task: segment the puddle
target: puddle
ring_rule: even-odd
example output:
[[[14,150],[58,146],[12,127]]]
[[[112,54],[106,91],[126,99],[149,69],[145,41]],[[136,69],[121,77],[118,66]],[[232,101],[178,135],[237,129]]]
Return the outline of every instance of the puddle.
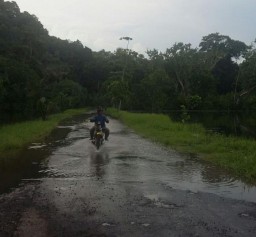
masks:
[[[130,133],[128,138],[116,135],[116,137],[111,139],[115,140],[111,145],[111,151],[110,155],[111,165],[112,175],[109,175],[109,179],[114,179],[114,175],[119,177],[118,182],[149,182],[162,184],[164,187],[188,191],[192,194],[200,192],[212,193],[221,196],[245,201],[256,202],[256,187],[245,183],[221,169],[209,163],[200,160],[192,154],[188,155],[181,154],[141,138],[135,134]],[[155,204],[159,206],[172,208],[172,205],[161,203],[156,201]]]
[[[53,169],[48,169],[47,163],[49,157],[52,153],[57,147],[66,145],[72,142],[73,137],[68,140],[65,139],[72,130],[75,130],[77,124],[85,120],[89,115],[84,115],[82,116],[78,116],[74,119],[68,120],[63,121],[63,125],[61,124],[58,128],[54,129],[48,138],[44,143],[33,143],[26,149],[25,149],[18,154],[7,157],[0,159],[0,194],[4,193],[9,192],[19,186],[23,184],[22,183],[35,180],[38,180],[48,175],[51,176],[64,175]]]
[[[28,147],[28,149],[40,149],[47,146],[46,144],[36,143],[32,143],[31,146]]]

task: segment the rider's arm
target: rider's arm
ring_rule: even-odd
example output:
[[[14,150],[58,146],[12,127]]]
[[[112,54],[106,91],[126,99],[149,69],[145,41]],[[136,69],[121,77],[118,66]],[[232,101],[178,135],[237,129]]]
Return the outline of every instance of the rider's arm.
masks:
[[[94,117],[92,118],[90,118],[90,122],[96,122],[96,118]]]
[[[105,115],[105,122],[108,123],[109,123],[109,121],[107,117]]]

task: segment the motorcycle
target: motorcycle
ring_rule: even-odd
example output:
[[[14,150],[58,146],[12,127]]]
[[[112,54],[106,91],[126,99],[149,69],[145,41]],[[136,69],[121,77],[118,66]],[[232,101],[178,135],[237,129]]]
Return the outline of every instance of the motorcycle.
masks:
[[[104,140],[104,133],[101,126],[100,122],[95,124],[95,129],[93,138],[92,142],[96,147],[98,151],[101,145],[102,147]]]

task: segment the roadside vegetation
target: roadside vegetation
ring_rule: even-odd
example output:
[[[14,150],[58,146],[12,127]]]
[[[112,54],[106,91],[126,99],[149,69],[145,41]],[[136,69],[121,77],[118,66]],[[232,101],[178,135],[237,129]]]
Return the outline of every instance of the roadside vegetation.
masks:
[[[255,140],[235,137],[231,136],[227,137],[223,135],[212,133],[207,133],[205,129],[199,124],[190,124],[175,122],[172,121],[168,116],[160,114],[141,114],[115,110],[116,109],[108,109],[108,113],[112,116],[121,120],[136,132],[144,137],[168,146],[178,151],[198,154],[200,158],[214,163],[230,171],[237,176],[245,179],[250,182],[255,183],[256,181],[256,157]]]
[[[86,109],[71,109],[61,113],[51,115],[44,121],[39,119],[37,120],[29,121],[6,125],[0,127],[0,157],[10,152],[15,152],[23,148],[28,144],[32,142],[40,141],[46,137],[58,124],[62,120],[84,112]]]

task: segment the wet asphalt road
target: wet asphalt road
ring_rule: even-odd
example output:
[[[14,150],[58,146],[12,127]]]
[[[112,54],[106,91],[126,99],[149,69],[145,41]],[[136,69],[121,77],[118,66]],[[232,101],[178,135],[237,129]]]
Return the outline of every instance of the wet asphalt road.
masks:
[[[70,130],[66,138],[55,142],[50,154],[40,162],[40,168],[37,172],[39,176],[33,175],[22,179],[22,184],[8,193],[0,195],[0,224],[4,226],[7,222],[14,222],[13,226],[2,227],[0,231],[0,236],[249,236],[256,237],[256,192],[254,187],[250,188],[218,169],[206,163],[199,162],[193,155],[183,155],[153,143],[138,136],[118,121],[111,119],[109,126],[111,133],[109,140],[98,152],[89,140],[89,129],[91,125],[87,122],[77,121],[66,123],[59,127],[59,131],[69,128]],[[30,147],[36,155],[48,148],[52,143],[44,144],[35,144]],[[7,216],[3,222],[3,215]]]

